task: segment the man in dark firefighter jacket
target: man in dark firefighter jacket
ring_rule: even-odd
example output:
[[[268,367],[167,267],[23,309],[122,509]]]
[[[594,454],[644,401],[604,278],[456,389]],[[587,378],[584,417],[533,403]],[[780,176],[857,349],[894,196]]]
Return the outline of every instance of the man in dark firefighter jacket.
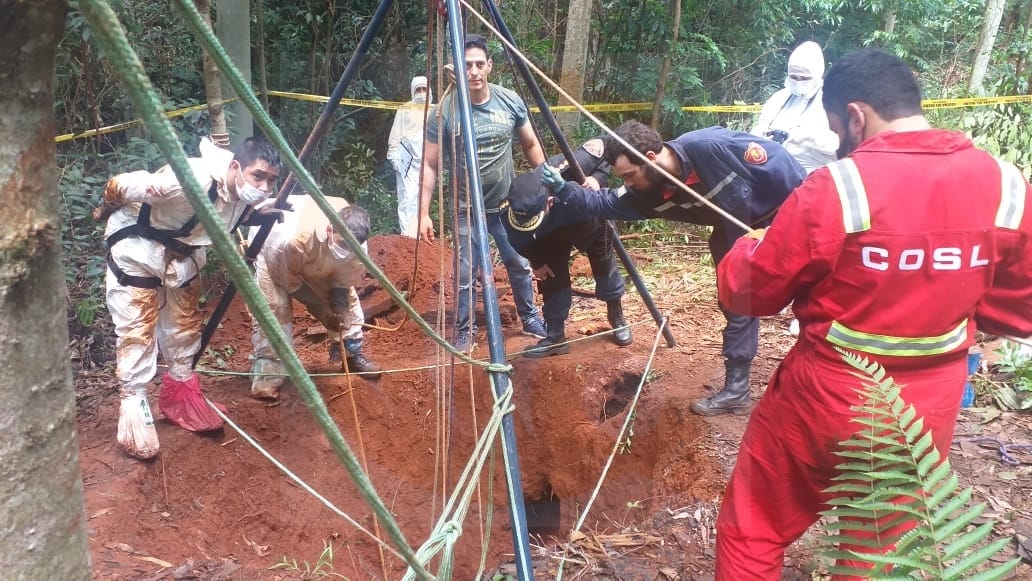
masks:
[[[778,144],[746,133],[715,127],[690,132],[665,143],[656,131],[637,121],[627,121],[614,132],[655,164],[737,219],[754,228],[767,227],[781,204],[806,176],[803,167]],[[609,219],[638,220],[656,218],[713,226],[708,246],[715,265],[719,263],[738,237],[746,233],[634,155],[615,139],[606,139],[605,158],[625,184],[621,188],[591,191],[573,182],[566,182],[554,168],[543,168],[543,179],[554,191],[556,204],[565,204],[571,214],[602,216]],[[729,413],[742,416],[750,411],[749,370],[757,351],[759,319],[734,314],[721,307],[727,322],[723,332],[723,350],[726,373],[723,389],[711,397],[693,403],[691,409],[702,416]]]

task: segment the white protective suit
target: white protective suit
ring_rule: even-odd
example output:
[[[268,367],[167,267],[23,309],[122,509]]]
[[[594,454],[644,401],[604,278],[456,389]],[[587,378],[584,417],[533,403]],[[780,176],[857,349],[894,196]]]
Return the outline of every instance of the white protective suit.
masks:
[[[191,361],[199,348],[204,314],[198,309],[201,286],[195,279],[206,261],[205,249],[212,241],[199,223],[191,232],[177,239],[197,248],[187,255],[178,255],[157,241],[139,237],[128,237],[116,242],[110,250],[110,258],[126,276],[161,280],[161,286],[149,289],[124,283],[109,266],[106,276],[106,302],[116,330],[116,375],[120,385],[122,399],[117,439],[131,456],[150,458],[158,453],[158,440],[146,394],[147,385],[156,374],[158,350],[169,368],[163,384],[196,380]],[[138,222],[142,203],[150,204],[150,224],[157,228],[176,230],[196,214],[171,168],[165,165],[155,172],[137,171],[115,176],[119,206],[107,219],[105,239],[122,229]],[[246,203],[235,200],[225,184],[233,154],[204,139],[200,147],[202,157],[188,160],[197,179],[207,191],[214,183],[217,190],[216,209],[223,223],[230,227],[236,224],[248,208]],[[197,427],[176,422],[189,430]]]
[[[304,303],[312,315],[326,327],[328,339],[337,342],[340,338],[338,319],[347,329],[343,337],[348,353],[361,351],[363,311],[354,286],[360,284],[367,270],[354,254],[348,252],[342,259],[331,250],[332,240],[326,229],[331,224],[310,196],[290,196],[293,212],[287,213],[284,222],[275,225],[256,259],[256,280],[288,339],[293,337],[293,316],[292,297]],[[252,356],[252,395],[260,397],[275,397],[284,380],[285,369],[261,327],[254,320],[252,328],[253,351]],[[347,206],[347,201],[341,198],[327,198],[337,211]]]
[[[822,90],[825,65],[822,49],[817,43],[808,41],[803,43],[791,53],[788,64],[788,75],[809,75],[812,80],[807,82],[796,81],[786,76],[785,88],[776,92],[763,106],[757,123],[750,133],[767,138],[769,132],[777,130],[784,131],[788,136],[782,146],[797,159],[808,173],[837,159],[838,136],[829,129],[828,121],[822,104]]]
[[[433,103],[426,76],[418,76],[413,78],[410,85],[411,101],[402,106],[397,112],[390,133],[388,143],[387,158],[395,169],[397,186],[399,224],[402,235],[413,238],[417,237],[419,210],[419,181],[422,162],[422,151],[424,136],[424,112],[427,101]],[[427,88],[426,97],[417,98],[415,90],[420,87]]]

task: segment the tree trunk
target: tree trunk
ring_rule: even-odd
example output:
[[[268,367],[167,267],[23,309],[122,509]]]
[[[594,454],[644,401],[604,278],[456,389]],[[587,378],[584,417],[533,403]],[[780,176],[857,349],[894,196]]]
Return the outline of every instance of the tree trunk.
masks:
[[[968,86],[968,92],[974,94],[981,91],[983,81],[989,65],[997,34],[1006,4],[1005,0],[988,0],[983,23]]]
[[[7,33],[0,37],[0,49],[7,57],[0,60],[0,204],[5,210],[5,225],[0,231],[0,434],[0,576],[13,579],[90,579],[90,569],[75,428],[75,401],[67,348],[66,294],[61,259],[59,203],[55,157],[55,122],[53,113],[56,49],[65,25],[66,0],[0,0],[0,14],[5,15]]]
[[[560,80],[560,86],[578,102],[583,101],[584,89],[585,69],[590,36],[592,0],[570,0],[568,16],[566,26],[565,39]],[[574,135],[579,124],[580,114],[576,112],[559,114],[558,119],[566,135]]]
[[[240,71],[247,83],[251,83],[250,9],[250,0],[220,0],[216,3],[217,15],[217,36],[233,63]],[[253,121],[250,113],[241,101],[237,100],[228,106],[231,112],[231,130],[233,147],[245,139],[253,135]],[[223,95],[236,95],[227,83],[223,88]]]
[[[886,6],[884,15],[883,16],[883,32],[888,36],[892,36],[894,32],[897,16],[895,3]]]
[[[1032,38],[1032,0],[1025,5],[1020,9],[1026,11],[1024,24],[1023,28],[1019,25],[1020,36],[1017,42],[1025,42]],[[1023,78],[1025,68],[1029,59],[1027,52],[1023,51],[1018,54],[1015,65],[1015,71],[1014,78],[1017,80]],[[1015,89],[1018,89],[1016,84]]]
[[[229,147],[229,137],[224,110],[219,71],[214,61],[205,50],[202,57],[203,65],[203,75],[205,88],[206,100],[210,119],[212,140],[221,147]],[[207,25],[211,28],[210,5],[210,0],[194,0],[195,4]]]
[[[672,26],[670,43],[666,54],[662,63],[657,81],[657,85],[656,96],[653,105],[650,123],[651,128],[658,130],[659,126],[660,117],[662,110],[662,102],[665,95],[666,86],[672,63],[672,58],[677,49],[681,16],[681,0],[671,0],[671,18]]]
[[[256,26],[258,47],[257,51],[259,78],[259,89],[261,102],[266,112],[269,111],[267,69],[265,50],[264,18],[263,7],[263,0],[256,0],[255,4],[256,10]]]

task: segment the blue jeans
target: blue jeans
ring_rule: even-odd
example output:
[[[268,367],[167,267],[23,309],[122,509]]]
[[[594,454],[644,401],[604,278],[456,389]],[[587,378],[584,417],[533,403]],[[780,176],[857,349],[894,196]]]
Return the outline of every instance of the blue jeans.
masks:
[[[517,311],[521,322],[538,317],[539,312],[533,301],[532,273],[528,261],[515,250],[508,241],[506,229],[502,221],[505,214],[500,212],[486,214],[487,230],[494,241],[507,272]],[[473,239],[471,248],[470,228],[466,212],[462,209],[458,213],[458,296],[456,300],[457,321],[456,326],[457,334],[471,330],[470,303],[470,287],[475,273],[471,262],[474,252],[480,252],[479,240]]]

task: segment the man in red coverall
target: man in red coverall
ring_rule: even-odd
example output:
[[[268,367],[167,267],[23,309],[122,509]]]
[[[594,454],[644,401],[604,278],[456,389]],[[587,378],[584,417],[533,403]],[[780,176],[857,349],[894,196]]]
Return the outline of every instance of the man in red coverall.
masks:
[[[920,89],[910,69],[897,57],[871,48],[849,53],[833,65],[825,81],[823,102],[832,129],[840,138],[839,160],[812,173],[782,206],[770,228],[739,239],[717,269],[720,303],[742,315],[774,315],[791,302],[802,329],[798,341],[771,378],[768,389],[751,416],[717,522],[716,580],[780,579],[785,548],[805,532],[831,497],[824,493],[842,460],[832,453],[861,426],[851,422],[860,382],[834,348],[856,352],[881,364],[903,389],[902,396],[923,418],[941,455],[948,455],[965,380],[967,352],[977,328],[990,333],[1023,336],[1032,333],[1032,189],[1017,168],[975,148],[962,133],[931,129],[922,113]]]

